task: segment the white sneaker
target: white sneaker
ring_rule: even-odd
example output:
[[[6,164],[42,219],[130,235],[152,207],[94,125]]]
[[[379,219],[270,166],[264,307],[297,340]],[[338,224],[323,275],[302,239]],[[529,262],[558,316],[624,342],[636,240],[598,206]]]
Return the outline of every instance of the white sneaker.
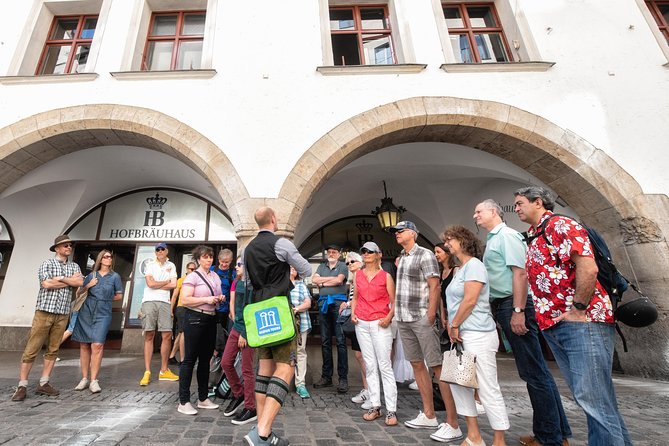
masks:
[[[80,391],[84,390],[89,387],[89,380],[85,378],[82,378],[81,380],[73,390]]]
[[[412,390],[419,390],[418,385],[416,381],[414,381],[407,387]]]
[[[219,405],[214,403],[210,400],[208,399],[203,400],[205,401],[198,401],[197,406],[198,408],[203,409],[207,409],[211,410],[218,409]]]
[[[431,419],[425,416],[425,415],[421,410],[417,417],[412,420],[407,421],[406,420],[404,424],[408,427],[416,429],[425,428],[437,428],[439,424],[436,417]]]
[[[361,406],[361,409],[366,410],[373,408],[373,403],[368,398],[368,400],[364,402]]]
[[[192,403],[188,402],[184,404],[179,404],[177,409],[179,413],[181,413],[187,415],[195,415],[199,412],[190,404]]]
[[[447,442],[451,441],[456,440],[463,437],[462,432],[459,427],[454,429],[447,423],[441,423],[438,430],[434,433],[430,435],[430,438],[436,441],[443,442]]]
[[[480,402],[475,400],[476,408],[478,416],[479,415],[484,415],[486,412],[484,407]]]
[[[94,393],[99,393],[101,392],[101,388],[99,384],[98,380],[92,380],[89,387],[91,393],[96,394]]]
[[[370,395],[368,391],[368,390],[363,388],[358,394],[351,398],[351,401],[357,404],[361,404],[370,399]]]

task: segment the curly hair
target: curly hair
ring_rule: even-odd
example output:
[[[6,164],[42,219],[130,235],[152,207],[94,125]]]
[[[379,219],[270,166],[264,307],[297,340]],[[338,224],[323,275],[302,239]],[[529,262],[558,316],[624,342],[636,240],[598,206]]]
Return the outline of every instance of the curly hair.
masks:
[[[442,234],[441,238],[445,243],[449,239],[456,239],[460,244],[463,251],[468,255],[481,259],[483,253],[481,243],[473,232],[461,225],[454,225],[447,228]]]
[[[198,245],[193,249],[191,254],[193,260],[199,263],[199,259],[204,256],[208,256],[213,258],[214,254],[214,250],[210,247],[205,245]]]

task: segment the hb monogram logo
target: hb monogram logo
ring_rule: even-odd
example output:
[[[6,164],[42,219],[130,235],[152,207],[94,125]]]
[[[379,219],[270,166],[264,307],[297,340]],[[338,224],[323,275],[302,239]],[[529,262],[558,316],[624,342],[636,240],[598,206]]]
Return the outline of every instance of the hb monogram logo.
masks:
[[[145,217],[143,226],[162,226],[164,223],[164,218],[165,212],[161,210],[163,206],[167,201],[167,198],[163,197],[160,197],[158,193],[156,193],[155,197],[153,196],[146,199],[148,205],[150,210],[145,212]]]
[[[256,325],[258,329],[258,335],[263,336],[271,334],[276,332],[280,332],[282,328],[277,306],[265,309],[255,312]]]

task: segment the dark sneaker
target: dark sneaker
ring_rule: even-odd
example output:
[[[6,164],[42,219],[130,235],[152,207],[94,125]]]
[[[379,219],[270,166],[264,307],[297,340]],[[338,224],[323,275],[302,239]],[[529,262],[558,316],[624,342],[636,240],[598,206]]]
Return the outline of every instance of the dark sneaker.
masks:
[[[48,382],[43,385],[39,385],[36,390],[36,393],[39,394],[50,396],[57,396],[61,393],[58,390],[53,387],[52,387]]]
[[[267,443],[268,445],[273,446],[288,446],[291,444],[290,443],[287,439],[279,437],[272,432],[268,438]]]
[[[244,439],[248,446],[255,446],[259,445],[261,440],[260,439],[257,432],[257,427],[253,426],[247,435],[244,436]]]
[[[321,378],[318,382],[314,383],[314,388],[319,388],[332,387],[333,384],[332,379],[321,377]]]
[[[337,392],[340,393],[347,393],[349,389],[348,383],[347,380],[340,380],[337,387]]]
[[[245,408],[231,420],[231,423],[237,425],[243,425],[257,420],[257,413],[255,409],[250,410]]]
[[[241,407],[244,401],[243,395],[242,397],[236,398],[234,396],[224,411],[223,416],[228,417],[235,415],[240,407]]]
[[[16,390],[11,399],[12,401],[17,402],[24,401],[26,397],[27,390],[26,386],[18,386]]]

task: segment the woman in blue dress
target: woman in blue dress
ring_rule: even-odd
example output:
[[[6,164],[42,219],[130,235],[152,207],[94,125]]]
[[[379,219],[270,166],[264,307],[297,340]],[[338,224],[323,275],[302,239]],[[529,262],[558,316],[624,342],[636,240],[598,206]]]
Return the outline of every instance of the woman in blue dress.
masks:
[[[112,270],[113,256],[109,250],[102,250],[98,255],[92,273],[87,276],[82,286],[77,292],[77,296],[87,291],[88,295],[79,312],[72,339],[80,343],[80,364],[83,377],[75,389],[80,391],[89,388],[92,393],[99,393],[101,388],[98,382],[98,374],[101,366],[104,344],[112,317],[112,305],[113,301],[122,299],[123,289],[120,276]]]

